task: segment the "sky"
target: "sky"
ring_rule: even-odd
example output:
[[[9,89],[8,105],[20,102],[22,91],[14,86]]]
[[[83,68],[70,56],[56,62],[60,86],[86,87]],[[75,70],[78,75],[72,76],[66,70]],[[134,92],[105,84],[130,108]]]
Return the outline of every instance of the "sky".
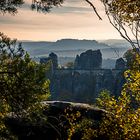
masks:
[[[98,12],[103,19],[102,21],[98,19],[98,18],[89,5],[83,0],[66,0],[62,6],[61,7],[53,8],[50,13],[42,14],[44,13],[39,13],[30,9],[31,1],[32,0],[25,0],[25,4],[20,8],[19,7],[18,12],[15,16],[8,14],[3,14],[5,15],[0,14],[0,31],[5,33],[8,36],[12,38],[16,38],[19,40],[45,41],[55,41],[59,39],[67,38],[80,39],[100,40],[113,39],[121,39],[121,38],[118,32],[112,27],[107,18],[105,14],[104,8],[100,1],[98,0],[94,0],[94,4],[97,9]]]

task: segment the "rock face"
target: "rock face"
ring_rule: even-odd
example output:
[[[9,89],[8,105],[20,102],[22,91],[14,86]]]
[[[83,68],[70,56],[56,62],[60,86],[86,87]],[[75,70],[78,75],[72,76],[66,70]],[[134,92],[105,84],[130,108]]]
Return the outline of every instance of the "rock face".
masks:
[[[58,70],[54,72],[50,87],[51,87],[51,96],[53,100],[63,100],[77,102],[83,102],[92,103],[94,102],[96,97],[97,97],[102,90],[108,90],[117,96],[119,95],[123,85],[125,81],[123,75],[123,70],[111,70],[107,69],[105,70],[101,69],[103,70],[90,70],[92,71],[86,70]]]
[[[52,69],[54,70],[58,68],[58,58],[56,54],[55,53],[51,53],[50,52],[49,57],[44,57],[40,59],[40,63],[48,63],[50,60],[52,63]]]
[[[51,60],[53,65],[51,71],[48,75],[50,76],[45,75],[50,79],[50,88],[51,96],[52,100],[63,100],[67,101],[80,102],[92,103],[96,100],[95,99],[99,94],[102,90],[108,90],[113,94],[117,96],[120,94],[123,85],[125,81],[123,76],[123,72],[125,69],[125,61],[121,58],[116,61],[116,69],[113,70],[109,69],[101,69],[102,61],[102,55],[100,51],[101,50],[91,51],[93,50],[89,50],[81,54],[76,57],[74,65],[74,69],[57,69],[58,65],[57,55],[53,53],[50,54],[48,58],[43,58],[39,61],[42,63],[46,63],[50,60]]]
[[[100,119],[101,121],[102,117],[106,114],[104,113],[108,113],[105,110],[101,109],[99,109],[99,108],[92,105],[91,105],[84,103],[78,103],[63,101],[46,101],[42,103],[45,103],[43,104],[49,105],[49,112],[54,112],[54,114],[57,112],[64,112],[64,110],[69,109],[74,111],[75,112],[80,111],[80,112],[83,118],[84,117],[88,118],[99,121]],[[48,114],[48,112],[46,109],[46,114]]]
[[[109,91],[117,97],[120,93],[122,89],[122,87],[125,81],[123,76],[123,72],[125,69],[125,61],[121,58],[116,61],[116,69],[112,70],[113,69],[101,69],[102,61],[102,55],[100,51],[101,50],[89,50],[83,53],[82,53],[76,57],[74,65],[74,69],[64,69],[54,70],[51,80],[51,84],[50,86],[51,92],[51,96],[52,100],[63,100],[67,101],[80,102],[93,103],[98,96],[101,91],[103,90],[107,90]]]
[[[80,54],[80,57],[78,54],[76,57],[74,65],[74,69],[88,70],[97,69],[101,68],[102,62],[102,55],[100,51],[101,50],[94,50],[96,51],[90,50],[89,50],[85,52]]]
[[[122,69],[122,70],[126,68],[126,63],[123,58],[120,58],[116,60],[115,69]]]
[[[44,123],[40,120],[39,119],[36,123],[31,121],[31,122],[28,121],[24,118],[8,117],[5,122],[5,123],[16,136],[18,136],[18,140],[66,140],[69,138],[68,137],[67,133],[69,124],[67,119],[65,110],[66,110],[70,113],[77,113],[77,111],[80,112],[81,116],[81,118],[79,118],[79,120],[83,118],[83,117],[86,118],[93,120],[93,121],[98,123],[103,117],[107,112],[106,111],[95,107],[88,104],[75,103],[69,102],[51,101],[47,101],[43,103],[47,105],[48,107],[49,108],[43,111],[47,119],[47,122]],[[80,137],[77,136],[72,139],[73,140],[80,140]]]

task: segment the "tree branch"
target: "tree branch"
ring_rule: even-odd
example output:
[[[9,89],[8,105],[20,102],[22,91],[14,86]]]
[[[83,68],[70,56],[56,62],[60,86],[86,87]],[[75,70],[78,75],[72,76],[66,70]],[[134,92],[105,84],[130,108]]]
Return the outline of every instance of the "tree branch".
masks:
[[[93,2],[88,1],[90,0],[85,0],[93,9],[96,15],[98,16],[99,20],[102,20],[101,16],[99,15],[95,7],[92,3]]]

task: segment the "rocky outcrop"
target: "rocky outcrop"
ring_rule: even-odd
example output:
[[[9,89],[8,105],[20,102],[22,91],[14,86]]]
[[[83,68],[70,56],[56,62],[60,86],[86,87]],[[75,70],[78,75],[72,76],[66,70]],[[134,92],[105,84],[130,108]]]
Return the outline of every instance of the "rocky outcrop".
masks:
[[[55,53],[51,53],[50,52],[49,57],[44,57],[40,58],[40,62],[41,64],[43,63],[47,64],[50,60],[52,63],[52,69],[54,70],[58,68],[58,58],[56,54]]]
[[[115,69],[122,69],[122,70],[126,68],[126,63],[123,58],[120,58],[116,60]]]
[[[74,65],[74,69],[89,70],[96,69],[100,69],[102,64],[102,55],[100,51],[101,50],[94,50],[96,51],[91,50],[87,50],[86,52],[80,54],[80,57],[78,54],[76,57]]]
[[[69,110],[69,109],[73,111],[74,112],[80,111],[80,112],[83,118],[84,117],[99,121],[100,119],[101,121],[102,117],[106,114],[104,113],[108,113],[105,110],[101,109],[99,109],[99,108],[92,105],[91,105],[84,103],[66,102],[68,101],[47,101],[43,102],[43,103],[49,106],[49,110],[50,113],[54,112],[55,116],[57,114],[56,112],[62,113],[63,112],[65,111],[63,110]],[[48,110],[46,110],[46,114],[50,114],[48,112]]]
[[[43,111],[43,112],[47,119],[47,120],[48,121],[43,123],[43,120],[38,120],[36,123],[31,121],[27,121],[27,119],[26,118],[8,117],[7,118],[5,122],[5,123],[16,136],[18,136],[18,140],[66,140],[68,139],[67,132],[69,127],[69,123],[66,117],[66,113],[65,110],[71,114],[72,113],[77,113],[77,111],[80,112],[81,116],[82,117],[78,119],[87,118],[92,120],[96,123],[98,124],[98,123],[103,117],[107,112],[106,111],[95,107],[88,104],[75,103],[69,102],[51,101],[47,101],[42,103],[48,107],[49,108]],[[74,136],[73,140],[80,140],[80,138],[76,136],[76,139]]]
[[[53,53],[50,54],[48,58],[43,58],[39,61],[42,63],[46,63],[50,60],[52,60],[52,64],[53,64],[52,68],[49,74],[48,75],[46,74],[47,78],[49,78],[51,82],[50,84],[51,98],[53,100],[62,100],[76,102],[80,102],[93,103],[98,96],[101,91],[104,90],[108,90],[112,93],[117,96],[120,94],[122,87],[125,81],[123,76],[123,72],[125,69],[125,61],[121,58],[116,61],[116,69],[112,70],[113,69],[101,69],[102,57],[100,50],[92,51],[94,50],[89,50],[81,54],[76,57],[74,65],[74,69],[57,69],[58,65],[57,59],[57,55]]]

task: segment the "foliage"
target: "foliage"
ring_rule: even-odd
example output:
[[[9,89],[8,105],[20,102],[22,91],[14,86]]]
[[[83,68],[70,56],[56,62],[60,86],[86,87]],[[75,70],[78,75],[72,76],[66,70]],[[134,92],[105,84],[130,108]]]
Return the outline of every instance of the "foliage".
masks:
[[[133,63],[129,63],[130,67],[124,74],[126,78],[127,81],[126,82],[124,86],[124,88],[122,92],[124,92],[132,96],[135,100],[140,106],[140,56],[139,52],[135,53],[133,56],[133,61],[134,59]],[[131,60],[130,62],[132,62]]]
[[[130,67],[132,67],[133,64],[134,66],[133,62],[135,61],[136,54],[139,53],[139,49],[130,49],[126,51],[123,56],[126,60],[127,61],[127,65],[128,69]]]
[[[75,114],[70,114],[74,116],[74,118],[69,118],[70,126],[70,128],[68,130],[68,140],[69,140],[73,139],[71,140],[77,139],[86,140],[90,140],[94,134],[94,131],[92,129],[94,122],[93,120],[90,120],[86,118],[84,118],[80,121],[81,122],[77,121],[78,117],[78,115],[77,117],[78,112]]]
[[[9,139],[13,140],[12,139],[14,140],[16,138],[14,136],[10,134],[10,132],[7,128],[4,123],[5,116],[7,116],[9,112],[9,106],[4,100],[0,99],[0,138],[1,140],[5,140],[9,138]]]
[[[106,13],[107,16],[110,22],[115,29],[119,32],[121,36],[129,42],[133,48],[138,48],[140,49],[139,39],[140,35],[140,1],[138,0],[101,0],[104,5]],[[131,33],[131,34],[128,33],[132,32]]]
[[[1,86],[0,84],[1,94],[1,98],[6,100],[6,101],[14,112],[19,112],[25,109],[25,110],[34,103],[40,102],[45,96],[48,97],[48,93],[49,93],[48,89],[48,85],[49,81],[46,80],[45,75],[45,74],[47,67],[44,65],[37,64],[36,62],[32,61],[28,54],[24,52],[24,51],[21,46],[21,43],[18,47],[16,44],[16,40],[11,40],[2,34],[1,33],[0,52],[1,50],[0,65],[0,74],[1,72],[0,78]]]
[[[78,127],[78,124],[77,119],[80,118],[81,115],[80,112],[72,113],[72,109],[71,108],[69,112],[68,108],[66,111],[65,109],[66,117],[69,123],[69,127],[67,131],[68,131],[68,140],[71,140],[71,138],[75,132]]]
[[[0,108],[0,116],[2,121],[9,112],[10,112],[14,114],[15,115],[28,115],[33,112],[33,110],[39,109],[42,105],[39,103],[43,100],[47,99],[49,96],[49,81],[46,79],[45,74],[47,69],[48,69],[46,65],[41,65],[31,60],[31,59],[28,54],[23,51],[21,44],[17,45],[17,41],[16,40],[12,40],[6,36],[2,33],[0,33],[0,101],[1,99]],[[4,127],[4,125],[1,120],[0,125],[0,130],[2,131]]]
[[[32,0],[31,10],[32,8],[32,10],[36,10],[40,12],[49,12],[51,8],[53,8],[55,6],[60,6],[63,2],[63,0]],[[1,0],[0,3],[0,13],[6,14],[4,13],[16,14],[18,12],[17,8],[21,6],[22,6],[25,1],[26,0]]]
[[[53,9],[53,6],[60,6],[63,2],[65,0],[33,0],[31,7],[33,11],[34,10],[35,10],[43,12],[49,12],[52,7]]]
[[[74,139],[80,140],[78,139],[84,140],[88,140],[92,139],[93,135],[95,135],[95,131],[93,131],[93,129],[96,125],[96,122],[95,124],[94,120],[84,117],[83,116],[81,111],[80,110],[78,111],[71,109],[73,108],[68,108],[65,110],[65,114],[67,121],[68,119],[68,124],[66,128],[68,134],[68,138],[66,139],[71,140],[76,140]]]
[[[103,108],[107,110],[108,112],[112,112],[110,113],[108,113],[103,119],[98,129],[97,131],[96,129],[97,137],[101,136],[105,136],[108,139],[118,139],[123,140],[127,139],[131,140],[140,138],[139,137],[140,125],[140,117],[139,112],[140,114],[140,110],[139,108],[137,109],[131,108],[131,97],[124,92],[122,92],[122,94],[117,100],[113,97],[112,97],[105,93],[102,93],[100,99],[98,99],[98,105]],[[105,105],[105,106],[103,105],[104,103]]]
[[[63,4],[64,0],[32,0],[31,9],[33,10],[37,10],[35,11],[46,13],[46,12],[50,12],[50,10],[54,7],[62,6],[60,5]],[[9,13],[16,14],[18,10],[16,9],[20,6],[26,1],[24,0],[1,0],[0,5],[0,13]],[[91,1],[89,0],[85,0],[92,8],[95,13],[100,20],[102,20],[102,19],[98,13],[95,7]]]
[[[116,14],[116,16],[120,18],[122,22],[125,22],[130,23],[134,21],[138,21],[140,17],[140,11],[139,9],[140,5],[140,1],[138,0],[122,0],[124,1],[120,0],[106,0],[108,1],[101,0],[107,4],[109,9],[108,9],[112,14]]]
[[[125,71],[124,75],[126,79],[126,83],[125,83],[122,91],[120,96],[116,99],[116,97],[112,95],[107,90],[103,91],[97,99],[96,104],[99,108],[104,109],[107,111],[106,115],[103,117],[102,121],[96,124],[93,120],[88,120],[84,118],[80,121],[77,121],[78,118],[73,115],[69,116],[70,127],[69,132],[69,137],[72,139],[76,132],[81,134],[81,139],[86,140],[98,139],[117,140],[130,140],[139,139],[140,135],[140,83],[140,57],[139,53],[135,53],[134,57],[133,62],[128,70]]]
[[[21,6],[24,2],[22,1],[24,0],[1,0],[0,3],[0,13],[4,13],[3,14],[8,12],[9,13],[13,14],[17,13],[17,7]]]

